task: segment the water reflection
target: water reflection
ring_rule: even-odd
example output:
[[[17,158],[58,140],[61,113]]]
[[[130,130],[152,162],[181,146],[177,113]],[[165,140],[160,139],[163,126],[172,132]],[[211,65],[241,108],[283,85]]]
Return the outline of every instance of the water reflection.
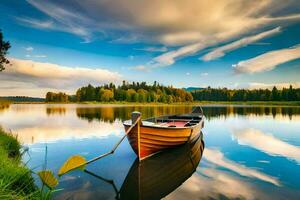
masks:
[[[117,119],[123,121],[130,118],[130,114],[134,111],[138,111],[142,113],[142,118],[149,118],[155,116],[170,114],[189,113],[191,112],[193,105],[187,105],[185,106],[126,106],[86,107],[80,107],[76,108],[76,113],[79,118],[87,120],[90,122],[95,121],[113,122]],[[237,115],[242,115],[267,116],[271,116],[274,118],[287,116],[290,120],[294,115],[300,115],[300,107],[272,107],[258,106],[259,107],[252,106],[203,106],[203,108],[205,115],[208,120],[218,117],[225,117]]]
[[[176,189],[168,194],[155,188],[162,196],[167,195],[165,199],[298,199],[300,192],[300,138],[299,134],[300,126],[300,107],[226,106],[211,106],[203,106],[207,120],[203,130],[206,148],[200,165],[192,176],[185,181]],[[141,111],[144,118],[166,114],[187,113],[191,111],[193,105],[165,106],[124,106],[72,104],[41,104],[37,105],[27,104],[13,104],[0,114],[0,124],[6,129],[16,133],[23,144],[29,144],[31,158],[28,167],[35,169],[44,162],[45,155],[44,151],[46,142],[48,149],[48,168],[56,172],[64,161],[71,155],[78,154],[90,159],[108,151],[124,133],[122,121],[130,118],[130,113],[135,110]],[[133,191],[138,185],[137,171],[148,171],[142,175],[145,176],[159,172],[165,166],[172,169],[166,161],[157,161],[159,167],[152,167],[156,171],[150,171],[145,167],[140,167],[136,164],[133,165],[136,156],[127,142],[123,142],[113,156],[98,161],[87,167],[93,173],[113,180],[118,191],[122,189],[123,198],[127,197],[138,198],[138,196],[131,196],[125,191]],[[116,195],[115,191],[111,185],[81,171],[76,171],[67,176],[63,176],[59,186],[63,190],[54,195],[56,199],[65,199],[72,197],[79,199],[113,199]],[[183,163],[176,158],[178,164]],[[166,169],[164,173],[169,173]]]
[[[268,116],[273,116],[273,118],[275,118],[279,115],[280,116],[288,116],[291,120],[294,115],[300,115],[300,107],[287,107],[273,106],[275,107],[269,106],[210,106],[208,107],[204,106],[203,109],[205,116],[209,119],[217,117],[224,117],[236,115],[241,115]]]
[[[57,115],[55,114],[60,115],[65,115],[66,111],[66,108],[64,107],[47,107],[46,110],[47,115]]]
[[[135,160],[130,169],[119,191],[113,180],[108,179],[95,174],[91,171],[85,170],[86,173],[94,177],[111,185],[115,192],[116,199],[129,200],[137,200],[142,199],[146,200],[161,199],[176,189],[194,173],[199,164],[204,148],[204,143],[202,139],[202,132],[197,139],[178,148],[168,150],[155,155],[145,160],[140,163],[138,159]],[[75,196],[69,196],[69,198],[75,198]]]
[[[0,104],[0,113],[4,111],[10,107],[10,104],[6,104],[6,103],[1,104],[1,101]]]
[[[199,138],[194,142],[190,144],[186,144],[185,146],[158,154],[139,163],[138,158],[134,163],[131,168],[121,188],[120,193],[120,199],[136,200],[143,199],[147,200],[160,199],[164,197],[173,191],[189,178],[195,171],[200,161],[204,148],[204,144],[202,138],[202,134],[200,134]]]
[[[300,147],[292,145],[273,136],[274,135],[264,133],[258,129],[248,128],[249,129],[235,130],[233,131],[234,136],[237,140],[240,145],[246,145],[264,152],[272,156],[282,156],[295,161],[300,164]]]
[[[223,153],[219,150],[215,149],[210,149],[206,148],[204,156],[205,159],[211,163],[221,167],[235,172],[236,173],[240,174],[242,176],[254,178],[279,186],[281,185],[277,178],[267,175],[258,171],[254,169],[248,168],[247,167],[243,165],[233,161],[225,157]]]
[[[123,121],[129,119],[131,115],[131,112],[136,111],[138,111],[142,113],[142,118],[146,118],[168,114],[188,113],[192,110],[192,106],[101,106],[99,107],[80,107],[76,108],[76,113],[79,118],[82,119],[89,120],[87,121],[92,122],[93,120],[100,121],[109,122],[111,123],[115,121],[115,120],[119,120]]]

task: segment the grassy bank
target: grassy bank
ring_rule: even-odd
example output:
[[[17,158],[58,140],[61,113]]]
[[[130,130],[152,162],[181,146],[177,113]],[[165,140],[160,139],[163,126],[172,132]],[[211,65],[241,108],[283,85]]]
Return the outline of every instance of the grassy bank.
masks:
[[[33,178],[30,170],[26,166],[22,165],[20,151],[21,146],[15,137],[11,134],[4,132],[0,127],[0,199],[38,199],[39,191],[37,187],[35,186]]]

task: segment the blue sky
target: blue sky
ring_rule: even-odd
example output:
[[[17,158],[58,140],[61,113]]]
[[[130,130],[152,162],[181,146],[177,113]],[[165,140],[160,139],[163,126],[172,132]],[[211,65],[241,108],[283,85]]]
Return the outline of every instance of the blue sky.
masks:
[[[43,96],[47,90],[73,93],[76,88],[88,83],[99,84],[110,82],[120,83],[122,79],[130,81],[144,81],[151,83],[155,80],[165,85],[172,85],[178,87],[186,87],[193,86],[204,87],[208,86],[217,87],[242,88],[269,87],[275,85],[282,87],[290,84],[300,88],[300,80],[299,76],[300,68],[300,5],[299,1],[273,1],[221,0],[216,2],[206,1],[176,1],[160,0],[146,1],[128,0],[104,1],[89,0],[85,1],[69,0],[64,1],[50,0],[45,1],[31,0],[24,1],[14,0],[2,0],[0,4],[0,26],[6,40],[10,41],[12,47],[9,52],[11,63],[7,70],[0,74],[0,95],[24,95]]]

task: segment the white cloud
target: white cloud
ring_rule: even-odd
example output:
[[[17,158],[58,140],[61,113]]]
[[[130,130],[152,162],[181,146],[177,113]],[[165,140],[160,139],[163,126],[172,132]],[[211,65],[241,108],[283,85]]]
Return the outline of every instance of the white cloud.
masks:
[[[25,95],[44,96],[45,90],[60,90],[70,92],[74,92],[77,88],[90,83],[97,85],[111,82],[118,83],[122,77],[119,73],[110,71],[109,70],[97,68],[98,69],[93,69],[82,67],[75,67],[75,68],[48,63],[37,62],[30,60],[23,60],[11,58],[10,60],[10,64],[4,72],[0,73],[0,93],[3,95]],[[18,87],[14,87],[17,83]]]
[[[136,66],[130,67],[129,69],[140,71],[146,71],[144,72],[150,71],[150,68],[144,65],[138,65]]]
[[[185,45],[195,43],[201,41],[230,39],[257,28],[266,24],[277,23],[288,20],[298,20],[300,15],[289,13],[285,16],[280,15],[280,11],[290,7],[295,7],[299,6],[299,2],[295,1],[285,2],[281,2],[266,0],[256,0],[252,1],[244,0],[220,0],[216,2],[188,0],[184,1],[160,0],[147,1],[131,0],[101,1],[92,1],[94,0],[80,1],[66,0],[62,3],[52,0],[45,2],[41,2],[37,0],[27,0],[31,5],[47,15],[50,19],[44,21],[52,22],[52,25],[47,24],[50,28],[72,33],[81,37],[91,39],[97,33],[105,33],[102,35],[110,35],[111,39],[131,37],[136,37],[140,40],[154,41],[168,45]],[[27,24],[48,28],[42,23],[32,23],[32,18]]]
[[[25,25],[28,25],[35,28],[43,29],[56,30],[71,33],[75,35],[79,36],[84,39],[84,42],[90,42],[93,34],[90,29],[85,23],[92,23],[92,20],[84,16],[80,13],[65,9],[60,6],[50,2],[45,2],[41,4],[40,2],[33,0],[28,0],[28,3],[35,7],[49,16],[52,19],[48,19],[42,20],[33,18],[23,17],[17,17],[16,19]]]
[[[234,137],[237,139],[238,143],[242,145],[246,145],[264,152],[270,155],[275,156],[282,156],[287,158],[288,159],[296,161],[298,163],[300,163],[300,148],[299,146],[295,146],[283,141],[278,139],[272,135],[270,134],[266,134],[259,130],[255,129],[243,129],[241,130],[235,130],[233,133]]]
[[[243,61],[238,62],[237,64],[233,65],[234,69],[237,73],[255,73],[273,70],[275,67],[283,63],[284,63],[300,58],[300,47],[298,44],[298,46],[290,48],[282,49],[268,52],[251,59]]]
[[[254,169],[247,168],[246,166],[240,164],[230,160],[226,158],[222,152],[218,150],[206,148],[204,151],[203,157],[210,162],[220,166],[231,170],[243,176],[256,178],[260,180],[268,182],[278,186],[280,186],[280,182],[274,177],[265,174]]]
[[[41,58],[46,58],[48,56],[44,55],[40,54],[42,55],[35,55],[32,57]]]
[[[28,58],[32,57],[37,58],[45,58],[48,56],[46,55],[41,54],[39,55],[34,55],[26,54],[25,57]]]
[[[209,45],[209,43],[203,42],[199,42],[197,43],[185,46],[182,47],[176,50],[170,51],[159,56],[154,58],[152,64],[152,66],[153,68],[158,67],[162,67],[171,65],[175,63],[176,59],[180,58],[185,56],[194,54],[201,50],[205,48]],[[212,40],[210,43],[213,44]]]
[[[208,76],[208,73],[206,72],[202,73],[201,72],[201,76]]]
[[[286,26],[288,21],[296,21],[300,19],[300,15],[286,12],[287,8],[300,6],[299,1],[286,1],[258,0],[251,1],[245,0],[220,0],[216,2],[188,0],[184,1],[160,0],[147,1],[133,0],[97,1],[90,0],[86,1],[80,1],[66,0],[62,3],[52,0],[44,2],[36,0],[27,0],[31,5],[47,15],[49,19],[42,21],[31,19],[25,17],[19,20],[25,25],[70,33],[77,35],[88,42],[96,38],[108,38],[115,42],[139,42],[144,41],[171,46],[176,46],[177,49],[165,53],[155,58],[151,61],[151,68],[166,66],[171,65],[178,59],[188,56],[194,55],[205,48],[237,39],[250,32],[257,32],[263,28],[278,25]],[[283,16],[282,17],[282,13],[287,13]]]
[[[24,50],[29,51],[33,51],[35,49],[33,47],[29,46],[24,48],[26,49]]]
[[[202,60],[207,61],[213,60],[217,58],[223,57],[226,53],[232,51],[241,47],[243,47],[260,40],[275,34],[280,32],[280,27],[278,27],[261,33],[260,33],[256,35],[245,37],[241,39],[223,46],[219,47],[218,47],[210,52],[201,57]]]
[[[167,47],[163,46],[164,47],[152,47],[138,48],[136,50],[146,51],[151,52],[166,52],[168,50]]]
[[[54,26],[54,25],[53,21],[49,20],[45,20],[43,21],[35,19],[24,17],[20,18],[22,17],[16,17],[17,20],[22,23],[26,25],[28,25],[32,27],[43,29],[55,29]]]

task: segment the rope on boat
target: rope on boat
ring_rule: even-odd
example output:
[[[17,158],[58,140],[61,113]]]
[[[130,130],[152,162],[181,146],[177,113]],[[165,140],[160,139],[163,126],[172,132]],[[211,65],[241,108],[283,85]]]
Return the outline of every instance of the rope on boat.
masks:
[[[102,154],[88,161],[83,157],[79,155],[75,155],[69,158],[62,166],[59,170],[58,175],[60,176],[68,172],[76,169],[85,167],[86,165],[96,161],[109,155],[114,153],[115,151],[121,143],[134,127],[138,124],[138,128],[140,126],[141,116],[138,116],[132,124],[127,130],[124,135],[114,146],[109,152]]]

